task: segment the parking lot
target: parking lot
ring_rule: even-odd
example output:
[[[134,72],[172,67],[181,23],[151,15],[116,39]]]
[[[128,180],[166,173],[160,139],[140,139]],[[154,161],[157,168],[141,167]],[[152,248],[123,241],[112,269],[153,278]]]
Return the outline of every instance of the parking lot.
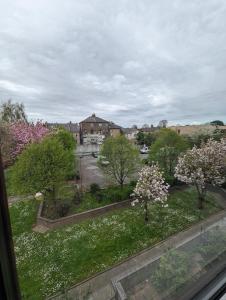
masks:
[[[103,187],[109,184],[110,183],[106,178],[100,169],[97,165],[97,158],[95,158],[90,155],[88,156],[84,156],[80,157],[79,162],[80,173],[80,177],[83,187],[87,188],[88,187],[93,183],[97,183],[101,187]]]
[[[110,179],[106,177],[101,170],[97,165],[97,158],[95,158],[91,155],[84,155],[79,157],[78,164],[79,170],[80,170],[82,186],[86,188],[88,188],[92,183],[96,183],[101,186],[99,187],[104,187],[113,183]],[[147,158],[148,154],[140,154],[140,158],[142,159]]]

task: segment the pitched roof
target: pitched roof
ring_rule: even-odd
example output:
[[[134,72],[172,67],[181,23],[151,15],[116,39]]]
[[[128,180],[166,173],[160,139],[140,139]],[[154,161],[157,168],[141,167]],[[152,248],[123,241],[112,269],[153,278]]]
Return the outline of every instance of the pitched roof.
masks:
[[[73,133],[77,132],[78,134],[79,130],[79,125],[78,123],[74,123],[71,122],[67,123],[47,123],[47,127],[48,126],[52,128],[63,127],[67,130]]]
[[[146,132],[147,133],[155,131],[159,129],[158,127],[151,127],[149,128],[140,128],[139,131],[142,132]]]
[[[134,132],[138,132],[138,129],[134,128],[123,128],[123,132],[126,134],[130,134]]]
[[[112,129],[122,129],[122,127],[112,122],[109,123],[109,128]]]
[[[109,123],[109,122],[101,118],[95,116],[97,115],[93,114],[84,120],[79,123]]]

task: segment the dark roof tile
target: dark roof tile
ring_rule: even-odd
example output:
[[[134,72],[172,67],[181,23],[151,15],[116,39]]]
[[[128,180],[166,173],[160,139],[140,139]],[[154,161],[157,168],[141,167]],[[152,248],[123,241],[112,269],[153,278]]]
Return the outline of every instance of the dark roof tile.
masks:
[[[101,118],[95,116],[97,115],[93,114],[84,120],[79,123],[109,123],[109,122]]]

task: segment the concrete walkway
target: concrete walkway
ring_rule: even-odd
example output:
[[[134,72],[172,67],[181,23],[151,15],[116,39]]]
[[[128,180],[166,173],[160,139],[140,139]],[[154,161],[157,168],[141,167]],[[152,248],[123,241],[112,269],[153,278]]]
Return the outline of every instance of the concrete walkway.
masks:
[[[115,290],[113,286],[112,282],[116,282],[121,278],[141,268],[162,255],[170,249],[181,246],[200,234],[204,230],[205,230],[226,217],[226,210],[223,211],[211,216],[207,219],[203,221],[196,224],[190,228],[170,237],[162,242],[159,243],[153,247],[145,250],[136,255],[113,267],[104,272],[98,274],[67,290],[67,295],[60,295],[48,298],[54,300],[63,300],[66,296],[70,299],[82,300],[86,299],[93,300],[111,300],[116,299]],[[220,197],[221,204],[224,204],[224,207],[226,207],[225,199]]]
[[[9,206],[10,206],[15,203],[23,200],[30,200],[34,198],[34,196],[30,195],[28,196],[9,196],[8,198],[8,202]]]

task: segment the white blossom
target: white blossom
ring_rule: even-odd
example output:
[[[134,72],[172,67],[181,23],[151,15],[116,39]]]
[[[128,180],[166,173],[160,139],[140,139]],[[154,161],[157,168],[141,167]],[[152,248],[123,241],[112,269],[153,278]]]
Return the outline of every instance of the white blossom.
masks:
[[[140,202],[144,204],[146,215],[146,220],[147,218],[147,203],[149,202],[153,203],[158,202],[162,204],[164,204],[167,199],[169,185],[165,184],[163,176],[158,166],[153,164],[152,166],[144,166],[140,172],[139,173],[139,178],[133,194],[136,198],[137,199],[132,202],[133,207],[135,203]]]
[[[37,192],[35,195],[35,199],[38,201],[43,201],[44,200],[44,196],[41,192]]]
[[[223,140],[219,142],[212,139],[209,139],[204,145],[203,143],[199,149],[195,146],[184,154],[179,157],[177,165],[175,169],[175,175],[179,180],[188,184],[194,184],[196,187],[201,198],[206,189],[206,184],[218,185],[224,182],[223,170],[225,157],[225,153],[224,144]]]

